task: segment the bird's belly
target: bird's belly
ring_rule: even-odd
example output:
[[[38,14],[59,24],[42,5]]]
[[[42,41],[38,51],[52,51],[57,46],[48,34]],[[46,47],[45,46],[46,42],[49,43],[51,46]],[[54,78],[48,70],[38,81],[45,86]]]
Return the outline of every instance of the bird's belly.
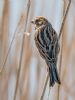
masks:
[[[42,58],[45,58],[45,53],[43,49],[41,49],[41,47],[35,40],[35,43],[40,54]]]

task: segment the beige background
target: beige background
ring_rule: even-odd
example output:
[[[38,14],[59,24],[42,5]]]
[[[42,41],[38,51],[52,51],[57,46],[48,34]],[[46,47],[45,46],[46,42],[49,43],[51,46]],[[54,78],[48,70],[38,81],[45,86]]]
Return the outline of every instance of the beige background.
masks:
[[[16,98],[15,100],[40,100],[47,74],[47,70],[45,61],[41,58],[35,45],[34,40],[34,29],[30,22],[31,20],[37,16],[43,16],[47,18],[51,23],[53,27],[59,35],[59,33],[64,13],[68,4],[68,0],[29,0],[31,1],[29,9],[29,13],[27,10],[27,6],[28,0],[0,0],[0,69],[2,69],[3,65],[4,65],[4,68],[2,71],[2,73],[0,75],[0,100],[14,100],[14,97],[16,94]],[[60,47],[63,43],[62,52],[62,59],[60,76],[61,80],[61,85],[59,89],[59,98],[58,95],[58,86],[57,84],[52,88],[51,89],[49,97],[50,98],[49,100],[58,100],[75,100],[75,32],[74,34],[75,30],[75,1],[73,0],[72,1],[67,18],[65,22],[64,28],[62,34],[63,32],[63,41],[61,37],[60,43]],[[25,36],[24,41],[23,49],[22,62],[20,67],[20,71],[18,71],[19,69],[20,57],[21,53],[22,41],[22,37]],[[49,85],[47,85],[47,87],[45,91],[44,100],[48,100],[49,87]],[[58,68],[59,69],[60,54],[59,53]],[[11,44],[12,38],[13,39],[12,46]],[[18,81],[17,85],[16,84],[17,78],[18,80]],[[25,35],[28,33],[30,33],[30,35]],[[14,39],[13,40],[14,33],[15,35]],[[10,50],[9,51],[10,44],[11,46]],[[4,63],[5,62],[5,58],[6,60],[5,66]],[[19,78],[17,77],[19,74]],[[16,85],[17,87],[17,89],[16,90]],[[6,56],[7,56],[7,60],[6,58]],[[27,15],[28,12],[28,17]],[[26,22],[27,20],[27,24]]]

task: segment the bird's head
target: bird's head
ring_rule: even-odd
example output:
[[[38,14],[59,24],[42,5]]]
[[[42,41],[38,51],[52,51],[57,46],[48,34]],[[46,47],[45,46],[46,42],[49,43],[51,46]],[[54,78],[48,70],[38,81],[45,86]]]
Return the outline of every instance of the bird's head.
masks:
[[[47,25],[48,24],[48,20],[45,18],[41,16],[36,17],[33,21],[30,22],[33,24],[34,24],[36,29],[43,25]]]

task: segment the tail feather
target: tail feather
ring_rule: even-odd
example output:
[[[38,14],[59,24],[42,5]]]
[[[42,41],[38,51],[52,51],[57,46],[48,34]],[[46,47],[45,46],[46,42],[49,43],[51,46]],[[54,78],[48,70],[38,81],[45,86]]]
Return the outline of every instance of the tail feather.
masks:
[[[61,83],[60,80],[57,70],[56,65],[57,64],[53,63],[48,65],[49,66],[49,70],[50,80],[50,86],[54,86],[54,85],[56,81],[59,85]]]

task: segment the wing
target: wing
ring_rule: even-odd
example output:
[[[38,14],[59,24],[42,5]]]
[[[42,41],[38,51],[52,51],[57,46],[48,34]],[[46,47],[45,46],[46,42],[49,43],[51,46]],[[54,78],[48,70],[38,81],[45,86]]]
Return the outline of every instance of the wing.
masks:
[[[35,38],[35,42],[38,49],[42,57],[50,61],[53,61],[51,60],[56,59],[56,54],[58,46],[57,38],[57,34],[56,33],[52,27],[53,26],[45,26],[41,28],[40,28],[36,31]]]
[[[52,59],[52,61],[57,61],[57,57],[59,52],[59,45],[58,40],[58,36],[56,32],[52,27],[50,24],[48,27],[47,25],[46,32],[47,37],[46,35],[45,37],[46,41],[47,40],[46,53],[47,57],[50,59]],[[48,34],[48,35],[47,36],[47,34]]]

